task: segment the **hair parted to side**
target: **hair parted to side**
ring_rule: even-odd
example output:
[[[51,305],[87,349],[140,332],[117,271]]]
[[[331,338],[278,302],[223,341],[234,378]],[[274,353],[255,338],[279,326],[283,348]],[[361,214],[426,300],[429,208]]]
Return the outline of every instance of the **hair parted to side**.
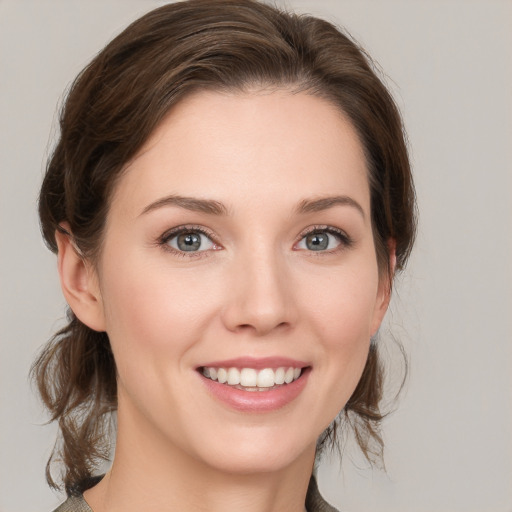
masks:
[[[374,71],[368,56],[349,38],[328,22],[313,17],[290,14],[254,0],[191,0],[158,7],[133,23],[104,48],[78,76],[70,89],[60,116],[60,138],[48,163],[39,198],[39,212],[43,235],[50,250],[57,252],[55,233],[66,222],[75,243],[84,256],[94,263],[101,250],[102,237],[113,189],[123,170],[173,106],[187,95],[204,89],[242,92],[259,88],[281,88],[305,92],[326,99],[342,111],[353,124],[359,135],[367,161],[374,238],[381,275],[392,281],[389,263],[389,241],[396,243],[397,271],[404,267],[412,247],[415,230],[415,197],[402,122],[392,98]],[[51,474],[52,461],[62,462],[64,467],[62,479],[68,495],[75,493],[82,483],[93,476],[99,462],[109,456],[109,419],[117,406],[115,365],[107,334],[94,331],[85,325],[69,310],[68,323],[47,344],[32,368],[42,399],[60,428],[60,438],[47,465],[47,480],[53,487],[59,486]],[[379,406],[382,397],[383,373],[376,347],[372,344],[362,378],[342,414],[349,418],[359,445],[369,460],[383,451],[378,425],[383,416]],[[320,445],[336,438],[333,427],[321,437]]]

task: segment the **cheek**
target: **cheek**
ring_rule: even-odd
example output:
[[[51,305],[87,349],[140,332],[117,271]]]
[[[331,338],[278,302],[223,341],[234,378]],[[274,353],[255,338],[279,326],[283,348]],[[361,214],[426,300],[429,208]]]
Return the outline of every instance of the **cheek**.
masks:
[[[358,384],[366,362],[374,323],[373,321],[378,291],[378,274],[376,266],[366,265],[349,271],[342,269],[331,273],[328,279],[318,280],[317,285],[306,290],[304,296],[309,298],[309,304],[315,304],[310,309],[311,320],[310,325],[316,330],[315,337],[319,342],[318,352],[321,363],[318,368],[324,383],[327,387],[325,394],[327,404],[323,410],[318,412],[323,416],[325,428],[345,405]]]
[[[162,403],[174,403],[168,390],[179,391],[184,397],[189,391],[186,385],[186,367],[190,360],[191,349],[199,338],[201,330],[201,317],[207,317],[208,308],[203,287],[195,279],[178,272],[172,273],[157,262],[151,261],[146,257],[139,257],[137,253],[130,255],[126,254],[122,262],[111,253],[104,261],[102,295],[104,300],[106,325],[117,367],[119,392],[123,394],[124,407],[129,403],[136,404],[136,411],[143,411],[144,418],[153,418],[156,422],[155,411],[160,411]],[[171,417],[165,421],[171,422]]]
[[[199,272],[189,269],[178,270],[169,267],[164,258],[148,258],[146,253],[135,251],[131,254],[124,253],[123,259],[113,250],[104,257],[102,293],[107,329],[114,352],[118,351],[119,367],[123,360],[151,360],[157,367],[165,360],[180,360],[179,356],[185,353],[199,338],[202,331],[215,315],[215,295],[204,290],[220,290],[218,283],[213,283],[214,277],[205,272]]]
[[[320,337],[334,349],[349,349],[352,344],[357,345],[360,340],[369,340],[371,336],[377,304],[379,279],[376,265],[367,264],[354,269],[347,266],[333,270],[325,275],[314,277],[307,286],[303,287],[303,301],[310,306],[304,309],[309,312],[315,320],[316,327],[324,335]]]
[[[126,254],[123,259],[116,258],[115,252],[105,255],[103,269],[102,292],[107,330],[114,352],[118,352],[118,359],[128,359],[132,357],[148,357],[156,350],[163,347],[172,332],[171,328],[172,318],[180,315],[174,315],[172,309],[179,308],[180,303],[170,297],[169,289],[162,280],[157,269],[141,263],[137,258]]]

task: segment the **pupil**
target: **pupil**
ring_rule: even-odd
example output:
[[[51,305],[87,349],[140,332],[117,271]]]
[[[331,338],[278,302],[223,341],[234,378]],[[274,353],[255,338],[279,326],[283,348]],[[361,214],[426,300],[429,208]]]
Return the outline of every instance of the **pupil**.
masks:
[[[328,235],[319,233],[315,233],[307,236],[306,241],[306,246],[311,250],[316,251],[323,250],[327,249],[328,245]]]
[[[199,249],[201,244],[200,235],[192,233],[184,233],[178,236],[177,244],[180,250],[187,251],[194,251]]]

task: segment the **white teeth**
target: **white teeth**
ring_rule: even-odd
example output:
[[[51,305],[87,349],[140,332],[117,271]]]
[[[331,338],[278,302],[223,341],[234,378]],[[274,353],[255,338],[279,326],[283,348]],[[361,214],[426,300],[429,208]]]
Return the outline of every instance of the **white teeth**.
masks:
[[[240,384],[245,387],[256,387],[257,385],[257,377],[258,375],[256,370],[249,368],[245,368],[241,370],[240,380]]]
[[[258,373],[257,382],[257,386],[261,388],[266,388],[271,387],[275,385],[275,375],[273,370],[271,369],[263,369]]]
[[[227,384],[233,386],[240,386],[244,388],[248,391],[265,391],[277,385],[289,384],[300,377],[302,370],[301,368],[287,367],[289,368],[281,367],[275,369],[269,368],[258,370],[251,368],[244,368],[240,369],[232,367],[226,368],[204,367],[202,370],[203,375],[212,380],[216,380],[222,384]]]
[[[238,369],[234,368],[229,368],[227,372],[227,383],[230,385],[236,385],[240,384],[240,373]]]
[[[227,382],[227,373],[226,369],[223,368],[219,368],[217,371],[217,379],[219,383],[223,383]]]
[[[277,369],[275,373],[275,384],[278,385],[284,384],[285,378],[285,369],[281,367]]]

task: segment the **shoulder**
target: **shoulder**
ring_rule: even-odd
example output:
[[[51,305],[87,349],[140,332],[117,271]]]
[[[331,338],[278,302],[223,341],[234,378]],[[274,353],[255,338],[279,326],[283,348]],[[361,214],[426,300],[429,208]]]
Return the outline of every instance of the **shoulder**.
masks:
[[[87,504],[82,495],[78,496],[74,496],[70,497],[62,504],[56,509],[52,512],[92,512],[92,510]]]
[[[307,512],[338,512],[338,510],[325,501],[321,495],[314,475],[312,475],[309,484],[306,499],[306,508]]]

